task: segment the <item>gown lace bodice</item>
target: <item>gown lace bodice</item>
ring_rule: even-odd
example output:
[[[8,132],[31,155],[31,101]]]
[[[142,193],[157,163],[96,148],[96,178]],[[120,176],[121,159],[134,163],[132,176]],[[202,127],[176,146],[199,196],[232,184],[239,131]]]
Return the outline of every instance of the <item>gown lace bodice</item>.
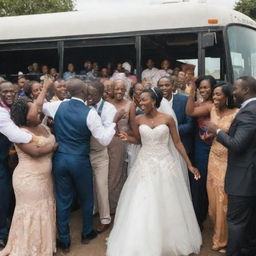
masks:
[[[140,134],[141,136],[142,148],[149,147],[154,147],[155,150],[153,151],[157,151],[157,148],[160,147],[162,148],[163,147],[167,149],[168,150],[169,133],[169,129],[167,125],[165,124],[161,124],[153,128],[149,127],[148,125],[142,124],[139,128]]]

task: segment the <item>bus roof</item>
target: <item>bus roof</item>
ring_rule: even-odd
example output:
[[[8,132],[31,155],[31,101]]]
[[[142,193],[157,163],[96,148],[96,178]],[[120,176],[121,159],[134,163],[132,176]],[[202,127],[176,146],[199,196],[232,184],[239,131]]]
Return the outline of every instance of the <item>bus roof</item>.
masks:
[[[107,5],[89,6],[87,11],[80,11],[45,14],[30,15],[9,17],[4,17],[0,18],[0,41],[18,40],[23,39],[28,39],[63,38],[71,36],[79,36],[86,37],[104,35],[110,35],[120,33],[147,31],[153,31],[169,29],[191,28],[211,26],[225,26],[229,24],[236,23],[247,25],[256,28],[256,23],[248,17],[238,12],[221,7],[200,3],[170,3],[172,4],[132,5],[127,5],[115,4]],[[219,23],[213,24],[209,24],[208,19],[217,19]]]

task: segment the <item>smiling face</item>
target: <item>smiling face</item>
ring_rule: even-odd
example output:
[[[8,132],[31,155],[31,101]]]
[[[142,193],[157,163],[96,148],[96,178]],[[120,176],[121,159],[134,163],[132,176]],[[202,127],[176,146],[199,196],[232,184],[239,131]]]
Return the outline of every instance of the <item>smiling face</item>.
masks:
[[[247,87],[246,89],[243,85],[243,81],[240,79],[236,81],[235,81],[232,94],[233,94],[233,98],[235,103],[238,104],[242,104],[244,101],[245,96],[248,92]]]
[[[36,82],[35,84],[34,82],[31,88],[31,93],[30,97],[33,99],[37,99],[42,89],[42,85],[40,83]]]
[[[209,81],[207,80],[203,80],[200,82],[199,89],[200,95],[201,95],[204,101],[206,101],[210,99],[212,92],[211,85]]]
[[[146,114],[150,113],[154,108],[155,110],[155,102],[156,104],[155,100],[153,100],[150,94],[151,93],[145,92],[143,92],[140,97],[140,102],[141,110]]]
[[[114,95],[113,97],[113,82],[110,80],[105,80],[103,84],[104,84],[104,88],[103,99],[107,101],[113,99]]]
[[[160,79],[158,83],[158,87],[161,91],[163,93],[163,97],[167,99],[167,100],[171,100],[173,91],[173,87],[169,79],[165,78],[161,78],[163,79]]]
[[[56,81],[54,84],[54,89],[55,95],[58,99],[62,101],[63,100],[67,97],[67,91],[66,86],[64,80],[60,80],[62,81]]]
[[[124,81],[120,80],[116,80],[114,83],[114,99],[117,101],[119,101],[123,100],[124,96],[126,92],[126,87]]]
[[[218,87],[214,89],[213,94],[213,102],[215,106],[217,109],[221,109],[226,106],[227,98],[225,94],[224,95],[223,91],[221,87]]]
[[[8,106],[11,106],[13,104],[15,97],[15,88],[12,83],[8,82],[3,82],[0,86],[0,97],[3,102]]]
[[[142,84],[140,83],[138,83],[134,85],[134,99],[135,97],[138,101],[140,99],[140,95],[142,94],[144,88]]]
[[[97,104],[101,99],[102,95],[100,95],[99,91],[95,88],[91,86],[88,86],[88,90],[87,103],[89,106],[93,106]]]

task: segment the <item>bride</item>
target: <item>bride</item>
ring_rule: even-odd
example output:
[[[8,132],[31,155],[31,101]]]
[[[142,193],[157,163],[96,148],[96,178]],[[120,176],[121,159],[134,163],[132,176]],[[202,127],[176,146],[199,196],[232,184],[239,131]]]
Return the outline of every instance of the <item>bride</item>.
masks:
[[[189,170],[193,173],[196,180],[201,177],[197,169],[193,167],[180,140],[176,127],[174,119],[170,116],[156,111],[162,99],[162,94],[158,88],[145,89],[141,95],[140,105],[145,114],[137,116],[133,125],[133,137],[123,133],[119,135],[122,140],[134,143],[141,143],[142,146],[132,170],[123,188],[118,204],[113,228],[108,239],[107,256],[175,256],[188,255],[192,253],[199,253],[202,240],[200,231],[193,208],[188,188],[185,181],[181,168],[179,159],[171,154],[167,145],[173,144],[184,159],[187,165]]]

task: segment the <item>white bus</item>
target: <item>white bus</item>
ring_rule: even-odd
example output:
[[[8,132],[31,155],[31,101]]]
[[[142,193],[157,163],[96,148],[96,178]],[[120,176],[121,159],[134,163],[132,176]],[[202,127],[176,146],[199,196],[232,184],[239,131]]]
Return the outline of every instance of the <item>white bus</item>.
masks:
[[[173,68],[181,63],[190,63],[196,65],[196,75],[212,74],[217,79],[232,82],[241,75],[250,75],[256,77],[256,23],[248,17],[238,12],[221,7],[200,3],[172,3],[168,4],[140,5],[135,6],[121,5],[104,5],[89,7],[87,11],[32,15],[0,18],[0,73],[8,75],[15,74],[19,71],[27,72],[27,67],[32,61],[57,67],[61,73],[65,71],[67,63],[73,62],[78,71],[82,68],[83,62],[88,59],[98,62],[102,65],[126,61],[133,62],[139,77],[147,59],[152,58],[158,66],[163,59],[169,59]]]

